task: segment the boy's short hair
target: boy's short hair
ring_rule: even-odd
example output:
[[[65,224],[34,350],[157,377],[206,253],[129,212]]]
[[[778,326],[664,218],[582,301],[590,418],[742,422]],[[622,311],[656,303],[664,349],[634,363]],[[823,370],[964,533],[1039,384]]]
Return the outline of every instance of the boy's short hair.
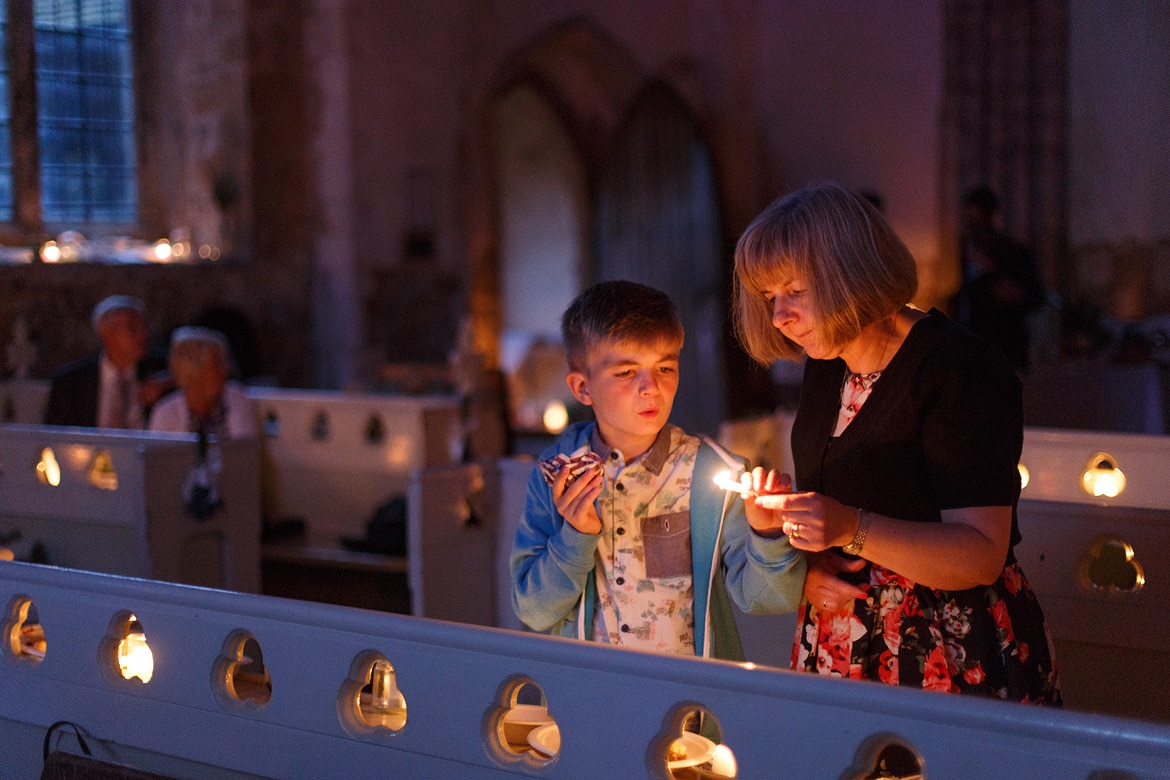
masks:
[[[612,280],[598,283],[583,292],[571,303],[562,316],[561,328],[567,361],[571,371],[585,371],[588,350],[605,340],[628,341],[640,344],[650,344],[662,341],[676,342],[681,349],[684,338],[684,329],[673,302],[668,295],[652,287],[625,280]]]
[[[735,254],[734,310],[737,336],[749,355],[766,366],[778,358],[798,360],[804,350],[786,338],[772,322],[772,305],[763,295],[770,286],[782,286],[797,277],[810,287],[821,338],[831,347],[842,347],[857,337],[864,327],[894,314],[917,293],[917,267],[912,255],[876,207],[859,194],[835,182],[826,182],[793,192],[771,203],[749,226],[739,240]]]

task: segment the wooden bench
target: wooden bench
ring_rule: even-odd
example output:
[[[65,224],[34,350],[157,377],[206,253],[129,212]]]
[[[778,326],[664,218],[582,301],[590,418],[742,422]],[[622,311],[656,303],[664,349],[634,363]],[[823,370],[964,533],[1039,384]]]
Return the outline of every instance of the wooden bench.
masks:
[[[217,445],[221,467],[215,480],[223,506],[205,519],[190,514],[183,486],[196,462],[196,437],[192,434],[160,434],[34,425],[0,425],[0,536],[18,535],[15,545],[38,545],[53,565],[258,593],[260,521],[259,456],[256,440],[227,441]]]
[[[895,747],[930,778],[1170,778],[1170,730],[1161,724],[919,691],[731,663],[633,651],[556,638],[361,610],[0,561],[0,630],[9,638],[34,605],[47,641],[42,659],[31,658],[0,642],[0,740],[5,778],[37,778],[45,732],[61,719],[83,728],[95,757],[174,777],[254,778],[413,777],[469,779],[515,777],[669,777],[665,751],[689,714],[701,712],[714,737],[734,755],[740,778],[792,777],[813,780],[876,776],[877,757]],[[503,744],[502,722],[524,686],[536,686],[560,732],[560,750],[554,760]],[[394,717],[379,717],[364,689],[379,662],[391,666],[405,705]],[[129,630],[153,651],[150,681],[120,671],[116,651]],[[77,753],[68,735],[54,745]]]

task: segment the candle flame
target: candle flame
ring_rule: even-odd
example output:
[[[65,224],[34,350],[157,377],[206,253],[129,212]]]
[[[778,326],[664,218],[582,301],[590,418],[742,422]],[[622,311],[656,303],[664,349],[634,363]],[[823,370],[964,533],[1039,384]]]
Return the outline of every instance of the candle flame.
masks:
[[[750,488],[749,482],[743,478],[748,476],[742,473],[738,478],[732,476],[731,470],[722,470],[715,474],[713,480],[716,486],[724,490],[732,492],[743,493],[748,492]]]

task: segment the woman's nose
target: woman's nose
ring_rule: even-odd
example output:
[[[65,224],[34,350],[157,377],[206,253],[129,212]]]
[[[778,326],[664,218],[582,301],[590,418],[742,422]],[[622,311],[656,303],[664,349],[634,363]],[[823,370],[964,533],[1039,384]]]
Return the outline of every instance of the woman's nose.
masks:
[[[782,297],[776,297],[773,302],[773,307],[772,320],[774,327],[779,327],[790,322],[794,319],[794,312],[793,308],[787,305]]]

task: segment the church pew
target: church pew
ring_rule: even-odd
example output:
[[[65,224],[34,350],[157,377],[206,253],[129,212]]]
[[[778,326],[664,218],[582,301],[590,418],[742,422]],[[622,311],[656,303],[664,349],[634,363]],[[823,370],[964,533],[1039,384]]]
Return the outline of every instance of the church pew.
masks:
[[[220,466],[215,481],[223,505],[205,518],[192,515],[183,490],[197,460],[194,434],[163,434],[32,425],[0,425],[0,537],[11,538],[10,546],[29,555],[43,553],[55,565],[251,592],[259,592],[259,533],[260,527],[259,456],[255,439],[219,443],[211,453]]]
[[[8,607],[0,628],[9,639],[35,609],[46,641],[40,658],[0,646],[0,730],[5,778],[37,778],[46,729],[66,720],[84,733],[94,757],[171,777],[296,778],[392,776],[442,778],[563,777],[669,777],[665,751],[690,713],[703,713],[708,733],[732,752],[741,777],[859,778],[873,775],[879,757],[894,749],[926,777],[1006,778],[1170,777],[1170,733],[1164,726],[1132,720],[830,679],[744,664],[660,655],[504,630],[26,564],[0,562],[0,603]],[[561,747],[553,759],[504,741],[503,720],[524,685],[536,685],[559,729]],[[403,705],[378,715],[360,689],[381,664],[390,664]],[[150,668],[118,659],[118,644],[133,639],[151,649]],[[50,747],[79,754],[71,728],[50,741]]]
[[[377,508],[396,495],[405,495],[413,469],[458,463],[462,457],[463,435],[458,396],[407,396],[322,390],[297,390],[251,387],[247,391],[252,402],[263,444],[265,512],[269,518],[297,517],[306,521],[310,537],[335,541],[343,536],[362,537]]]

